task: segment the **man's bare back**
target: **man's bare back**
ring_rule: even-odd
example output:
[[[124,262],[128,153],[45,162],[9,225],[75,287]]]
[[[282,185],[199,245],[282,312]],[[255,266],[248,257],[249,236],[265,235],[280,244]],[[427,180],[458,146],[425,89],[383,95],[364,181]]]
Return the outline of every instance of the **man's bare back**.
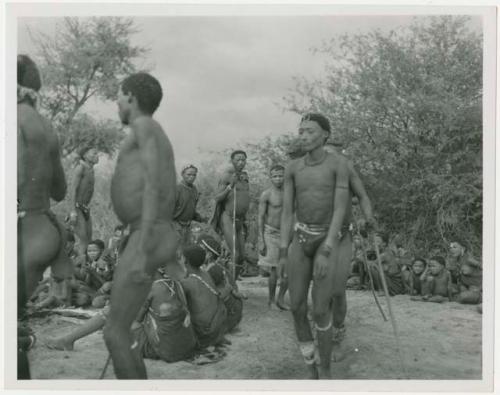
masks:
[[[111,185],[111,198],[116,215],[123,224],[130,224],[132,228],[140,226],[143,212],[143,198],[145,190],[145,179],[147,175],[141,163],[141,156],[150,154],[139,149],[137,137],[137,133],[147,133],[150,144],[156,146],[155,158],[151,161],[153,166],[152,173],[156,178],[150,181],[155,184],[154,188],[158,198],[157,203],[157,212],[154,218],[148,218],[157,222],[172,221],[175,204],[176,176],[173,164],[174,156],[171,144],[160,125],[151,118],[141,118],[131,125],[131,132],[124,141],[119,154]]]
[[[78,185],[76,186],[75,195],[75,202],[87,206],[90,202],[94,192],[95,177],[94,173],[94,169],[85,163],[81,163],[76,170],[76,174],[81,174]]]

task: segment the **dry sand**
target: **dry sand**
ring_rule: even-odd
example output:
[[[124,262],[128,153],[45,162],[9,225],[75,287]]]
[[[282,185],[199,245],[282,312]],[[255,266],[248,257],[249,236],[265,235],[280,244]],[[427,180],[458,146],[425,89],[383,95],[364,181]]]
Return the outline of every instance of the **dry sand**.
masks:
[[[409,376],[404,375],[398,355],[391,324],[383,320],[369,291],[348,291],[348,312],[346,322],[347,332],[343,347],[349,352],[344,360],[332,365],[334,378],[341,379],[481,379],[481,333],[482,315],[476,311],[476,307],[453,303],[435,304],[411,301],[406,295],[391,298],[400,333],[404,362]],[[244,279],[240,287],[249,297],[244,306],[244,315],[238,332],[227,336],[232,343],[225,358],[217,363],[199,366],[186,362],[168,364],[161,361],[145,360],[150,379],[306,379],[306,371],[296,344],[291,313],[267,308],[267,279],[257,277]],[[53,351],[44,347],[43,342],[47,337],[70,330],[80,321],[54,315],[44,318],[34,319],[31,324],[38,337],[38,343],[30,353],[32,377],[36,379],[97,379],[107,358],[107,351],[100,331],[77,342],[74,351]],[[107,370],[106,379],[114,378],[113,370],[111,365]],[[380,301],[387,312],[385,301]]]

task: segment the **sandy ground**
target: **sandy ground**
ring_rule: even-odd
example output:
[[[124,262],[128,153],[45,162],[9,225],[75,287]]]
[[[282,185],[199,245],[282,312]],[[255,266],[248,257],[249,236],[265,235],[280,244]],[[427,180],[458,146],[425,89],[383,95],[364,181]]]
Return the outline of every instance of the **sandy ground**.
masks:
[[[408,373],[403,372],[390,322],[384,322],[369,291],[348,291],[348,312],[346,321],[347,333],[343,346],[347,353],[346,358],[332,366],[334,378],[341,379],[481,379],[481,333],[482,315],[476,312],[476,306],[468,306],[455,303],[434,304],[410,301],[409,296],[396,296],[391,299],[400,332],[404,364]],[[244,279],[240,287],[249,297],[244,306],[244,315],[238,332],[227,336],[232,343],[226,357],[217,363],[199,366],[184,362],[170,364],[160,361],[146,360],[148,374],[151,379],[306,379],[306,371],[295,340],[291,313],[267,308],[267,278],[256,277]],[[97,379],[107,358],[107,351],[100,331],[77,342],[74,351],[65,352],[49,350],[43,346],[44,339],[57,333],[69,331],[79,320],[52,315],[44,318],[34,319],[31,324],[38,337],[38,343],[30,353],[32,377],[36,379]],[[110,365],[105,378],[114,379],[113,369]],[[382,306],[387,310],[383,299]]]

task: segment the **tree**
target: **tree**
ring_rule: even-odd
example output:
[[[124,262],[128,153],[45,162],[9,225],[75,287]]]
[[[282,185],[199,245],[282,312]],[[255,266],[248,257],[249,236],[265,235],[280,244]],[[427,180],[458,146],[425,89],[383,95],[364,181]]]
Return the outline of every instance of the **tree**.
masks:
[[[137,31],[131,18],[113,17],[66,18],[57,26],[56,33],[53,37],[40,32],[31,35],[38,51],[38,61],[44,81],[41,109],[54,125],[63,146],[68,154],[77,147],[74,143],[80,138],[71,133],[81,131],[80,127],[89,122],[89,117],[77,119],[78,126],[72,125],[83,106],[93,97],[103,100],[116,100],[120,81],[128,75],[136,71],[136,64],[147,52],[146,48],[132,45],[131,36]],[[106,153],[115,145],[115,139],[111,138],[109,142],[98,136],[100,132],[96,127],[85,132],[89,140],[91,131],[95,131],[94,137],[99,141],[100,146]]]
[[[378,214],[388,231],[404,235],[411,246],[422,249],[427,249],[437,245],[442,247],[456,236],[468,242],[470,247],[478,254],[481,248],[482,225],[482,36],[469,29],[466,17],[442,16],[415,20],[412,25],[386,33],[376,30],[369,33],[341,37],[316,50],[331,56],[331,61],[326,65],[327,77],[321,81],[298,80],[293,93],[285,98],[286,108],[301,113],[312,110],[321,112],[329,117],[333,130],[343,141],[347,151],[364,174]]]

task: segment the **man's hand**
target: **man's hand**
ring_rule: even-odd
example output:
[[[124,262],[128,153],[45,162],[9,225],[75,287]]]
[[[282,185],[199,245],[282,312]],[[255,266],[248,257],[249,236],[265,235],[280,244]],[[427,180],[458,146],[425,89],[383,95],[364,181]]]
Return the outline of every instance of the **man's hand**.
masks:
[[[267,255],[267,247],[264,240],[262,239],[260,240],[259,241],[259,254],[264,257]]]
[[[236,172],[232,174],[230,178],[230,179],[229,185],[232,189],[234,186],[238,181],[239,177],[237,173]]]
[[[75,225],[77,221],[78,216],[76,211],[74,210],[70,212],[69,218],[69,222],[71,225]]]
[[[330,257],[323,254],[320,250],[320,252],[315,261],[313,272],[313,277],[316,279],[320,279],[326,276],[330,262]]]

